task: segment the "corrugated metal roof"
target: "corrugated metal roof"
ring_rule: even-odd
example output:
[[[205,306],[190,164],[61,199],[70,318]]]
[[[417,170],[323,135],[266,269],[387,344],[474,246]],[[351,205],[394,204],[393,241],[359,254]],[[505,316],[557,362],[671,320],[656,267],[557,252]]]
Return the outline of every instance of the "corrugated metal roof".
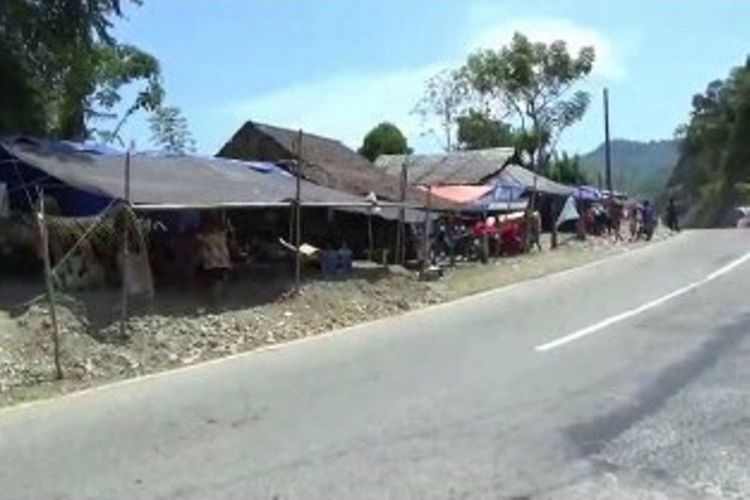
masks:
[[[408,180],[410,185],[465,184],[482,184],[488,178],[498,173],[512,158],[514,152],[513,148],[492,148],[482,150],[458,151],[446,153],[406,155],[382,155],[377,158],[376,165],[389,175],[399,175],[404,161],[408,161],[407,166]]]
[[[361,196],[374,192],[379,198],[394,201],[400,200],[400,174],[395,176],[387,174],[365,158],[337,140],[304,132],[300,156],[304,161],[303,177],[317,184]],[[247,121],[221,149],[217,155],[223,157],[233,157],[245,160],[257,159],[279,161],[292,159],[297,149],[296,144],[299,131],[255,122]],[[263,156],[270,153],[258,149],[249,137],[258,133],[271,139],[287,152],[284,158]],[[407,189],[405,201],[424,206],[426,202],[425,194],[415,189]],[[440,202],[433,208],[442,209],[456,209],[455,205]]]
[[[564,196],[571,195],[576,188],[558,183],[518,165],[511,164],[495,175],[487,179],[487,183],[516,183],[524,186],[527,190],[534,188],[536,179],[536,190],[542,193]]]

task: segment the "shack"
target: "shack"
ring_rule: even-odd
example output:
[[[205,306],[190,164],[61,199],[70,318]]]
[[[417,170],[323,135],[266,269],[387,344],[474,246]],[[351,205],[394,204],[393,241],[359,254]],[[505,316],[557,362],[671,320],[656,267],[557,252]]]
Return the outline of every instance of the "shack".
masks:
[[[294,226],[292,216],[298,198],[300,210],[301,241],[321,248],[347,243],[357,255],[364,255],[366,250],[391,244],[392,229],[403,209],[406,222],[418,223],[424,220],[422,212],[398,204],[339,191],[302,179],[298,181],[287,169],[271,162],[249,162],[212,157],[136,153],[128,156],[124,153],[77,144],[23,137],[0,139],[0,183],[4,197],[0,205],[7,207],[7,214],[26,215],[26,224],[34,221],[28,215],[35,212],[43,192],[50,215],[59,221],[57,234],[64,234],[64,228],[75,228],[68,233],[79,234],[126,198],[148,234],[148,247],[155,274],[167,277],[175,273],[165,268],[178,262],[170,252],[179,246],[178,234],[186,228],[196,228],[203,214],[219,211],[232,225],[238,254],[247,255],[251,248],[272,246],[280,237],[292,242]],[[102,244],[110,250],[92,250],[90,257],[113,264],[112,249],[119,243],[115,237]],[[72,242],[64,241],[55,252],[58,257],[66,252]],[[116,221],[111,217],[108,222],[111,234]],[[333,222],[334,211],[341,219]]]
[[[560,184],[533,172],[515,163],[514,148],[491,148],[482,150],[460,151],[445,153],[413,155],[380,155],[375,164],[386,173],[395,174],[406,161],[408,182],[411,186],[431,187],[434,194],[462,204],[462,211],[467,212],[485,211],[490,212],[511,212],[525,209],[532,193],[536,193],[535,208],[541,212],[543,227],[550,228],[565,199],[573,193],[574,188]]]

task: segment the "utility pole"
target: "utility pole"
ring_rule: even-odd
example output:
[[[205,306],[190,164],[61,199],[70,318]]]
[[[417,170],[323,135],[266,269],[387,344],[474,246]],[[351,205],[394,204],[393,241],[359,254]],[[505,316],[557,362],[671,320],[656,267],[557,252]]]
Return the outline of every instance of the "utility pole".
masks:
[[[604,115],[605,137],[605,171],[606,187],[612,197],[613,195],[612,177],[611,166],[611,153],[610,142],[609,119],[609,100],[608,89],[604,88],[603,93]]]

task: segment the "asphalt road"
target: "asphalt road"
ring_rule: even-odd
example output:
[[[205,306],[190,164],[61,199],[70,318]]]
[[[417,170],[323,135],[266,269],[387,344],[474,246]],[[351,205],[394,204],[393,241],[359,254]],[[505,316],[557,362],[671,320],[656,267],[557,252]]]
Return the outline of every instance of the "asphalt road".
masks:
[[[750,489],[750,261],[735,260],[750,252],[750,231],[707,231],[690,233],[580,269],[298,343],[59,399],[0,412],[0,498],[10,499],[256,498],[260,499],[363,498],[749,498]],[[549,348],[549,343],[561,338],[571,340]]]

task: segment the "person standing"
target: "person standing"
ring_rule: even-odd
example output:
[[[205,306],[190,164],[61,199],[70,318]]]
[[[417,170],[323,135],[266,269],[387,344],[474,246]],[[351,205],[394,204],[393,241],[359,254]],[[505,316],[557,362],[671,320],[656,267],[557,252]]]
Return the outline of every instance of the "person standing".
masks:
[[[654,214],[653,206],[649,200],[644,200],[641,219],[641,233],[647,241],[650,241],[653,235],[656,225],[656,220]]]
[[[623,214],[623,207],[612,198],[609,202],[609,208],[610,230],[614,237],[614,241],[617,242],[622,241],[621,226],[621,222]]]
[[[668,204],[666,217],[667,221],[667,225],[671,231],[679,232],[680,230],[676,207],[674,202],[674,198],[670,198]]]
[[[196,235],[198,266],[205,285],[209,288],[211,301],[217,306],[222,293],[224,284],[231,268],[231,260],[228,245],[228,227],[223,214],[215,213],[207,213],[202,217],[200,229]]]

